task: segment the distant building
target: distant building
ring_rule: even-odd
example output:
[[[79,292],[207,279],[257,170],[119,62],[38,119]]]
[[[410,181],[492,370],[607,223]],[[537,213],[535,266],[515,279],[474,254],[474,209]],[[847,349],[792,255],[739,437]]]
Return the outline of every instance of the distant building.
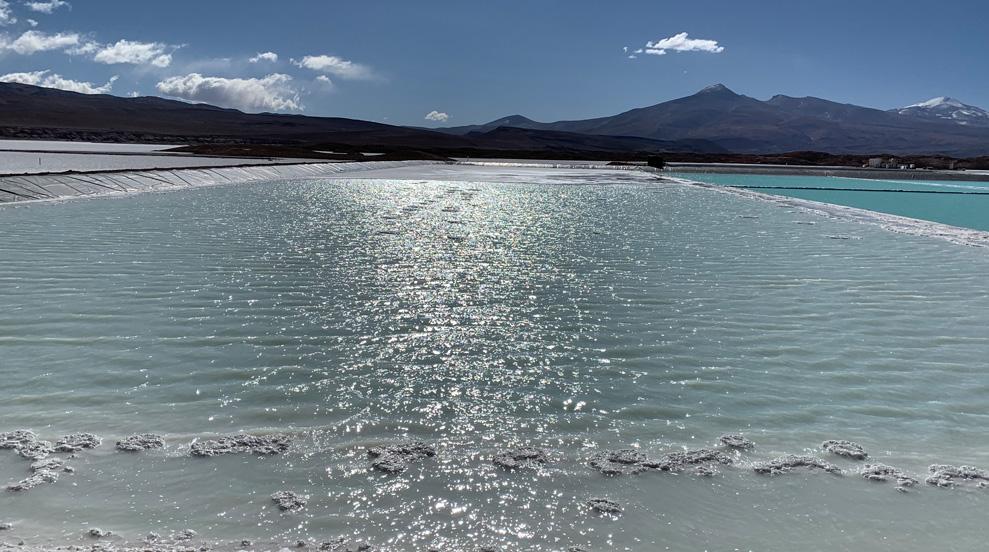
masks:
[[[905,169],[909,166],[900,163],[898,159],[894,157],[887,158],[877,157],[875,158],[869,158],[867,166],[870,168],[899,169]]]

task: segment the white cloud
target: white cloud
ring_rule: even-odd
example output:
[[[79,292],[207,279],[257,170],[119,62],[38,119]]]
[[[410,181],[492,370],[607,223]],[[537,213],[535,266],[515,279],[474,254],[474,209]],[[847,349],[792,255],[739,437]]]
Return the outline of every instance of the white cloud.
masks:
[[[12,42],[6,42],[0,44],[0,48],[12,50],[19,54],[28,55],[38,52],[65,49],[79,44],[80,36],[75,33],[64,33],[48,34],[40,31],[30,30],[25,32]]]
[[[425,119],[430,121],[445,122],[449,120],[449,115],[444,112],[439,112],[434,110],[425,115]]]
[[[114,76],[105,84],[101,86],[92,83],[68,79],[46,70],[32,72],[12,73],[0,76],[0,82],[9,82],[54,88],[86,94],[105,94],[110,92],[113,84],[118,77]]]
[[[656,55],[663,55],[669,50],[677,52],[694,52],[723,53],[724,47],[720,46],[716,40],[702,39],[690,39],[688,33],[683,32],[673,36],[656,41],[650,41],[646,43],[645,49],[645,53]]]
[[[13,24],[17,22],[17,19],[14,15],[7,0],[0,0],[0,26],[4,26]]]
[[[87,55],[92,54],[99,50],[102,46],[94,42],[86,42],[66,50],[66,53],[70,55]]]
[[[316,77],[315,81],[325,87],[332,87],[333,83],[331,79],[325,75],[320,75]]]
[[[172,58],[171,54],[166,52],[168,46],[162,43],[152,42],[147,43],[127,40],[119,40],[115,44],[99,47],[94,56],[94,61],[106,64],[132,64],[139,65],[148,64],[158,67],[167,67],[171,64]]]
[[[292,59],[291,62],[301,68],[306,68],[315,71],[331,74],[344,79],[369,79],[374,77],[373,73],[370,67],[335,56],[327,55],[308,55],[299,60]]]
[[[46,14],[50,14],[60,7],[72,7],[69,3],[63,0],[51,0],[47,1],[37,1],[25,2],[24,6],[33,11]]]
[[[36,20],[32,19],[26,19],[26,22],[32,27],[37,27],[38,23]]]
[[[269,52],[258,53],[254,56],[248,59],[250,63],[258,63],[262,61],[273,62],[277,62],[279,57],[277,53],[272,52],[268,51]]]
[[[191,73],[186,75],[171,77],[157,83],[156,87],[159,92],[171,96],[196,102],[202,102],[249,110],[279,111],[290,110],[302,110],[298,92],[291,84],[292,79],[289,75],[274,73],[261,78],[228,78],[204,76],[198,73]]]

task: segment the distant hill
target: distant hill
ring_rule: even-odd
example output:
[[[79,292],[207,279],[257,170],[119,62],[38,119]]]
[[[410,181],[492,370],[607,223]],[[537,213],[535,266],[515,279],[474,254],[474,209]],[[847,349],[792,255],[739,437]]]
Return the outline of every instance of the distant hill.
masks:
[[[973,124],[961,125],[937,116],[922,116],[915,111],[886,111],[830,101],[814,97],[796,98],[779,95],[764,101],[735,93],[722,84],[706,88],[691,96],[631,110],[610,117],[542,123],[517,115],[493,121],[484,125],[447,128],[441,131],[462,135],[499,126],[505,121],[534,130],[561,131],[586,134],[640,137],[667,141],[702,140],[736,153],[762,153],[810,150],[846,154],[890,153],[897,154],[940,154],[960,156],[989,155],[989,128]]]
[[[704,141],[688,140],[683,143],[634,137],[604,136],[506,128],[498,124],[483,132],[458,135],[425,129],[396,126],[353,119],[266,113],[248,114],[237,110],[151,97],[125,98],[107,95],[90,95],[15,83],[0,83],[0,136],[10,137],[108,141],[150,141],[188,143],[240,143],[305,145],[315,147],[368,149],[389,151],[404,149],[468,155],[484,150],[511,151],[577,156],[583,153],[598,153],[719,152],[720,147]]]

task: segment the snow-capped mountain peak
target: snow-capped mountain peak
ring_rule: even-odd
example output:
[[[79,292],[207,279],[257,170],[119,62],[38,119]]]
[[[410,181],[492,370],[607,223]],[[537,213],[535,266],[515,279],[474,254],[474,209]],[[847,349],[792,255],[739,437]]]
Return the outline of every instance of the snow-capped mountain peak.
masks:
[[[969,105],[951,97],[941,96],[902,108],[891,110],[902,115],[940,121],[953,122],[960,125],[981,126],[989,126],[989,112],[981,108]]]
[[[944,106],[949,107],[955,107],[960,108],[965,107],[965,104],[953,98],[945,96],[939,96],[941,97],[936,97],[929,100],[908,106],[906,107],[935,108]]]

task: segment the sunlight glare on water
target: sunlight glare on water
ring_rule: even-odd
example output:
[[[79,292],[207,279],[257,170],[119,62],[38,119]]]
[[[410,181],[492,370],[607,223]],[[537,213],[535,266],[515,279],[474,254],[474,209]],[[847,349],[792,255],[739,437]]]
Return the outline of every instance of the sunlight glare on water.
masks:
[[[989,450],[980,440],[989,410],[987,257],[984,250],[804,213],[765,202],[660,182],[653,175],[630,172],[436,166],[369,171],[357,179],[309,179],[0,208],[0,379],[4,381],[0,431],[29,427],[48,440],[77,430],[102,434],[104,446],[75,458],[76,473],[24,494],[0,493],[0,512],[14,512],[25,533],[74,539],[87,524],[98,524],[135,541],[148,532],[188,528],[219,537],[283,541],[351,535],[397,550],[498,545],[511,549],[562,550],[578,544],[592,550],[821,549],[930,550],[949,537],[960,549],[982,543],[983,492],[920,487],[904,495],[854,474],[860,463],[831,457],[849,476],[798,471],[778,478],[753,474],[749,463],[788,453],[814,453],[825,438],[851,439],[864,445],[875,459],[922,477],[932,462],[989,466]],[[719,434],[741,431],[758,444],[712,478],[656,472],[605,478],[586,464],[600,450],[635,448],[649,455],[715,445]],[[284,456],[188,457],[193,439],[240,432],[289,432],[295,443]],[[435,443],[438,452],[397,476],[370,471],[366,448],[407,438]],[[538,470],[507,472],[490,463],[498,451],[523,444],[546,448],[552,461]],[[128,456],[112,450],[113,441],[149,430],[166,436],[167,451]],[[305,511],[279,514],[268,497],[283,488],[311,495]],[[593,496],[616,500],[625,511],[616,517],[592,514],[583,504]],[[25,463],[0,450],[0,478],[24,478]]]

